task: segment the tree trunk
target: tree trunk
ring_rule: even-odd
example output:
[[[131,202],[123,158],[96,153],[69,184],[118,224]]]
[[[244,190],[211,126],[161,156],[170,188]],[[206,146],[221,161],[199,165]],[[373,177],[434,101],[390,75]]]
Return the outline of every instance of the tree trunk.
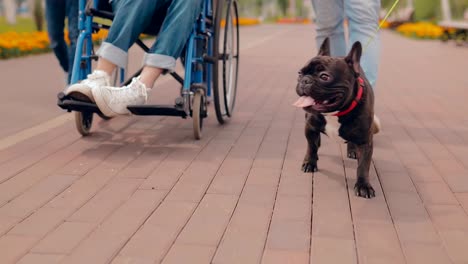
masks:
[[[44,12],[42,4],[42,0],[35,0],[34,3],[34,8],[33,15],[37,31],[43,31],[44,17]]]
[[[17,10],[16,1],[14,0],[4,0],[4,6],[6,19],[7,23],[12,24],[16,24],[16,8]]]

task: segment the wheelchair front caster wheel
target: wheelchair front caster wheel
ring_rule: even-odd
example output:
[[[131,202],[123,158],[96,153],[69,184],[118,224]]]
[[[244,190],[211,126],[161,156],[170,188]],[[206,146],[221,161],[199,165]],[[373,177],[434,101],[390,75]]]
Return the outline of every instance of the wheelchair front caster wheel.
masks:
[[[89,112],[77,112],[79,111],[75,112],[75,124],[78,131],[82,136],[87,136],[90,134],[90,130],[92,125],[93,117],[93,113]]]
[[[205,97],[204,92],[202,89],[198,89],[195,93],[193,99],[192,112],[193,126],[194,136],[197,140],[201,139],[202,135],[203,119],[206,115],[206,107],[205,102],[206,98]]]

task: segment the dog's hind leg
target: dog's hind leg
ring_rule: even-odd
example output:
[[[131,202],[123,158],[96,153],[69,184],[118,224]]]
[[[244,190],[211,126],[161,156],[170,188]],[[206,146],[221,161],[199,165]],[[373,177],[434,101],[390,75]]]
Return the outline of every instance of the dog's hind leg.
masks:
[[[370,166],[372,158],[373,150],[373,145],[372,140],[370,142],[362,145],[357,145],[358,157],[357,180],[354,187],[355,194],[360,197],[369,198],[375,197],[375,191],[369,181],[369,174]]]
[[[318,157],[318,150],[321,144],[320,133],[324,131],[326,121],[322,115],[306,115],[305,135],[308,143],[307,150],[302,166],[302,170],[305,172],[316,172],[318,169],[317,165]]]

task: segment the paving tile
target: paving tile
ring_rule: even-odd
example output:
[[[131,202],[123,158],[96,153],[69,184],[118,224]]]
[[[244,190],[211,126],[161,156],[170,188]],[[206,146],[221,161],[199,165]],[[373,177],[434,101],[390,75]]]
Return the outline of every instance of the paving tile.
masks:
[[[395,192],[415,192],[416,190],[412,180],[408,173],[402,172],[380,172],[377,166],[377,171],[379,171],[379,178],[382,184],[382,187],[384,191]]]
[[[78,245],[78,243],[88,236],[95,227],[94,223],[78,222],[65,222],[56,229],[50,233],[33,248],[32,247],[31,252],[42,254],[50,254],[65,255],[71,253],[73,249]]]
[[[387,200],[389,209],[392,217],[395,221],[419,221],[423,220],[427,218],[427,214],[426,209],[419,196],[417,193],[388,192],[386,195]]]
[[[272,250],[292,250],[307,251],[310,246],[310,221],[285,220],[285,219],[278,220],[274,217],[271,224],[269,229],[267,241],[266,248]]]
[[[441,182],[444,180],[443,179],[437,171],[436,168],[431,165],[427,166],[419,166],[413,165],[407,167],[408,172],[414,182]]]
[[[277,188],[276,186],[254,185],[246,185],[243,190],[240,199],[241,202],[248,204],[265,207],[266,208],[270,208],[274,205]]]
[[[108,263],[118,252],[124,245],[130,236],[134,234],[139,228],[151,213],[158,205],[166,192],[146,190],[138,190],[131,198],[120,207],[104,222],[73,250],[74,251],[63,260],[64,263]],[[99,248],[98,252],[95,248]]]
[[[59,169],[57,173],[67,175],[74,175],[81,176],[87,173],[91,169],[96,166],[101,162],[109,155],[121,146],[116,145],[106,144],[101,144],[94,148],[91,148],[85,151],[78,157],[74,160],[63,167],[63,168]]]
[[[47,202],[60,193],[73,183],[77,178],[77,176],[61,175],[56,174],[48,177],[37,185],[32,188],[0,208],[0,215],[8,216],[21,217],[25,217],[31,213],[34,210],[40,207]]]
[[[88,222],[99,223],[116,208],[128,199],[134,192],[142,181],[141,179],[119,179],[118,181],[114,181],[95,196],[82,207],[67,219],[67,221]]]
[[[441,244],[437,245],[420,243],[405,243],[403,248],[405,253],[406,259],[408,264],[427,264],[431,263],[436,264],[448,264],[452,263],[452,262]]]
[[[0,263],[14,263],[17,261],[27,253],[30,247],[36,242],[37,242],[37,238],[24,236],[9,235],[5,235],[0,238]]]
[[[33,186],[45,178],[49,177],[54,172],[75,159],[84,151],[90,148],[92,148],[106,138],[105,136],[98,136],[94,139],[78,141],[50,155],[44,159],[18,174],[14,177],[0,185],[0,204],[4,204]],[[121,128],[123,122],[115,122],[116,127]]]
[[[17,262],[17,264],[58,264],[63,259],[64,255],[46,254],[41,254],[29,253],[26,255]]]
[[[446,231],[453,230],[468,231],[468,216],[460,205],[428,205],[427,207],[431,218],[436,227],[440,231]]]
[[[459,204],[455,196],[444,182],[424,182],[417,184],[418,191],[422,199],[425,204],[450,204],[454,205]]]
[[[428,215],[427,219],[421,220],[417,220],[413,221],[409,220],[395,220],[394,223],[400,240],[404,243],[408,242],[412,243],[416,243],[435,244],[440,243],[440,239],[432,221],[430,220]]]
[[[459,264],[468,262],[468,251],[466,250],[466,246],[468,243],[468,232],[464,230],[450,230],[448,231],[443,231],[439,232],[440,237],[442,238],[445,249],[453,263]]]
[[[278,184],[278,178],[280,177],[281,171],[282,170],[272,168],[256,167],[255,167],[250,170],[250,172],[246,182],[247,185],[252,185],[273,186],[277,186]]]
[[[303,221],[310,221],[311,217],[312,204],[311,197],[290,196],[282,195],[277,195],[273,217],[275,219],[280,220]]]
[[[318,236],[314,238],[313,236],[311,249],[310,264],[317,263],[349,263],[354,264],[358,263],[355,245],[355,241],[346,239],[336,238],[324,236]]]
[[[128,242],[120,252],[116,259],[111,263],[132,263],[132,261],[136,263],[149,263],[160,262],[167,253],[182,229],[185,225],[195,209],[197,205],[196,203],[180,202],[164,201],[150,217],[146,223],[142,226]]]
[[[50,208],[44,207],[35,212],[23,221],[15,226],[8,234],[29,236],[41,238],[57,226],[63,222],[70,213],[70,209],[54,208]]]
[[[385,223],[373,223],[367,222],[365,223],[359,223],[356,227],[355,231],[356,233],[356,241],[359,263],[405,263],[405,259],[396,233],[393,225]]]
[[[227,195],[206,194],[187,224],[182,231],[176,241],[176,243],[204,245],[207,246],[216,246],[221,238],[228,223],[237,202],[237,196]]]
[[[119,173],[119,177],[130,178],[137,178],[146,179],[149,175],[169,154],[170,150],[165,148],[158,148],[156,149],[152,149],[144,151],[137,159],[132,162],[123,170]]]
[[[306,174],[301,172],[297,166],[297,171],[293,173],[288,172],[283,170],[281,177],[281,181],[278,190],[278,195],[299,196],[308,197],[312,197],[312,184],[313,178],[311,174]]]
[[[464,209],[467,215],[468,213],[468,192],[466,193],[457,193],[455,194],[457,198],[457,199],[460,203],[460,204]]]
[[[307,251],[280,250],[276,250],[266,249],[261,263],[268,264],[301,264],[305,264],[309,262],[309,252]]]
[[[454,192],[468,192],[468,177],[465,176],[468,175],[468,171],[454,159],[440,159],[433,161],[434,165],[444,178],[450,188]]]
[[[23,219],[22,218],[6,216],[0,216],[0,236],[4,234],[13,227],[19,222]]]
[[[160,263],[169,264],[189,263],[198,264],[209,263],[216,249],[214,246],[199,245],[185,244],[181,243],[174,246],[172,250],[168,254],[164,260]]]
[[[50,155],[66,147],[71,144],[78,139],[77,136],[62,136],[64,135],[58,137],[54,140],[48,143],[47,146],[41,147],[42,148],[31,149],[20,156],[7,162],[0,164],[0,171],[2,171],[0,178],[0,182],[4,182],[13,177],[17,174],[23,171],[46,158]]]
[[[63,135],[73,128],[74,124],[68,122],[63,125],[59,126],[54,129],[34,136],[9,147],[0,151],[0,164],[6,163],[21,156],[23,158],[26,153],[32,154],[32,150],[35,150],[49,144],[54,141],[59,137]],[[74,137],[68,135],[68,139],[78,138],[79,134]],[[37,153],[30,156],[37,159]],[[50,150],[45,152],[50,153]]]
[[[245,204],[240,202],[236,209],[213,259],[213,263],[239,263],[239,260],[246,264],[253,263],[259,263],[261,260],[266,239],[268,228],[270,221],[272,208],[266,208],[248,204]]]

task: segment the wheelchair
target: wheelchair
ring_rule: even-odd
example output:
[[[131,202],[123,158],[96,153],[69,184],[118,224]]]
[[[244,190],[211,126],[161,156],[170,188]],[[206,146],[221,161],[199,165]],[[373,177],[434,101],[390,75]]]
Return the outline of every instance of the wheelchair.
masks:
[[[208,104],[213,101],[218,123],[224,124],[232,117],[236,99],[239,63],[239,30],[237,0],[204,0],[202,11],[194,25],[181,57],[181,61],[184,66],[184,77],[174,72],[169,73],[181,85],[180,96],[176,98],[173,105],[131,105],[127,107],[130,112],[135,115],[153,116],[153,115],[181,117],[185,119],[190,116],[193,121],[193,130],[195,139],[200,139],[202,135],[203,121],[208,115]],[[79,0],[79,26],[80,34],[78,38],[72,75],[71,84],[78,82],[92,72],[92,61],[99,58],[95,54],[91,35],[99,30],[111,28],[103,20],[113,20],[114,16],[110,5],[107,0]],[[90,134],[94,113],[106,120],[110,118],[103,115],[99,109],[94,103],[78,100],[67,96],[63,92],[58,94],[58,106],[66,111],[75,113],[75,122],[77,130],[83,137]],[[126,69],[117,69],[112,78],[115,86],[128,85],[132,79],[141,73],[142,68],[126,80]],[[140,37],[136,42],[146,53],[149,49]]]

